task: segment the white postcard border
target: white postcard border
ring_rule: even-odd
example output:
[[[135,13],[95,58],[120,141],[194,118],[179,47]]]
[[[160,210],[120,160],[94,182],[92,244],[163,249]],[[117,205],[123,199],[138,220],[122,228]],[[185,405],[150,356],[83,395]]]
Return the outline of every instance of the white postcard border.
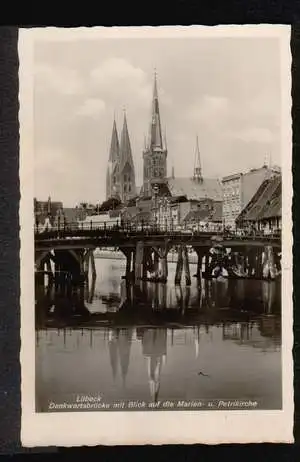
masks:
[[[292,333],[293,319],[292,287],[292,218],[291,211],[293,190],[292,185],[291,75],[290,26],[252,25],[248,26],[183,27],[93,28],[63,29],[48,28],[20,30],[19,36],[20,76],[20,182],[21,191],[20,210],[20,236],[21,246],[20,255],[21,277],[21,349],[20,356],[22,379],[22,406],[21,439],[23,445],[28,447],[41,446],[63,446],[135,444],[181,444],[204,443],[208,444],[266,442],[293,442],[293,361],[292,357],[293,337]],[[283,411],[161,411],[113,412],[49,413],[43,414],[35,412],[35,383],[34,272],[34,238],[33,233],[34,217],[33,208],[34,186],[34,125],[33,102],[34,91],[33,70],[34,40],[82,40],[106,38],[180,37],[221,37],[238,36],[253,37],[257,36],[278,37],[281,49],[283,90],[282,95],[282,158],[283,194],[282,214],[283,218],[282,265],[282,362],[283,388]]]

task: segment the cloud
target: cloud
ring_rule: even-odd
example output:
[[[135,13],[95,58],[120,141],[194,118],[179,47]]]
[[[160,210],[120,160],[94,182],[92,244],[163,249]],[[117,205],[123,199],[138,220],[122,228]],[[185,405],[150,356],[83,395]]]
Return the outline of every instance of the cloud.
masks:
[[[76,116],[80,116],[97,117],[105,111],[106,105],[104,101],[100,99],[92,98],[88,98],[90,99],[85,100],[83,104],[78,109],[75,113]]]
[[[201,99],[192,104],[187,110],[187,117],[194,122],[198,122],[207,123],[211,124],[213,120],[215,124],[216,120],[223,121],[227,116],[230,109],[230,103],[228,98],[223,97],[219,97],[211,95],[204,95]]]
[[[111,58],[106,60],[99,66],[91,71],[90,75],[90,79],[92,90],[96,92],[104,98],[104,96],[119,103],[119,105],[121,100],[126,106],[131,103],[148,106],[151,100],[152,86],[148,81],[147,74],[140,68],[133,65],[128,61],[122,58]]]
[[[233,131],[232,132],[228,132],[228,135],[233,138],[241,140],[247,143],[252,143],[250,142],[265,144],[271,144],[273,141],[273,137],[272,133],[269,129],[265,128],[257,127],[250,127],[241,130],[237,132]]]
[[[84,83],[80,77],[78,72],[74,69],[70,69],[59,66],[52,66],[45,64],[40,64],[35,66],[35,89],[39,92],[43,91],[48,92],[51,90],[61,95],[76,95],[81,94],[84,90]]]

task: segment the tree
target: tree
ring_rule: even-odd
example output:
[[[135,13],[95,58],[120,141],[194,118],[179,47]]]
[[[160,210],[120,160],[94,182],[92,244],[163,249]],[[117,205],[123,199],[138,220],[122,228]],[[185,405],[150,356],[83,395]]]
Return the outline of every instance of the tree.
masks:
[[[122,204],[121,200],[118,198],[112,197],[102,203],[99,209],[99,211],[106,211],[113,210],[119,208]]]

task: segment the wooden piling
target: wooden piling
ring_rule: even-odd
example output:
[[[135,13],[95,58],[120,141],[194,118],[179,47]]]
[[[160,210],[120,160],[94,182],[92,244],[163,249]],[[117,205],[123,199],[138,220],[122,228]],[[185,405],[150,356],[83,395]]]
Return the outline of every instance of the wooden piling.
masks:
[[[198,260],[197,261],[197,268],[195,276],[198,280],[201,280],[202,270],[202,262],[203,256],[201,252],[197,249],[194,250],[196,251]]]
[[[189,262],[189,258],[187,248],[187,246],[184,246],[183,251],[183,265],[185,273],[185,277],[186,285],[189,286],[191,285],[191,280]]]
[[[161,259],[161,278],[160,276],[161,282],[166,282],[167,280],[168,272],[167,255],[163,255]]]
[[[154,277],[157,278],[159,277],[159,256],[157,252],[155,251],[154,250],[153,261],[153,267]]]
[[[183,268],[183,250],[181,245],[180,244],[177,248],[178,255],[176,268],[175,277],[175,284],[178,285],[181,283],[181,280]]]
[[[130,279],[131,275],[131,268],[132,256],[132,252],[131,250],[127,250],[126,254],[125,252],[126,258],[126,266],[125,279],[128,280]]]
[[[143,271],[144,253],[144,243],[141,241],[139,241],[136,246],[135,266],[135,270],[134,268],[135,274],[135,279],[138,280],[142,279],[143,275]]]
[[[90,260],[91,268],[92,278],[95,279],[97,274],[96,269],[94,254],[94,251],[92,250],[90,250]]]
[[[275,271],[274,258],[273,247],[269,245],[264,247],[264,256],[262,268],[262,274],[264,279],[275,279]]]
[[[86,250],[83,257],[84,261],[83,262],[84,270],[84,274],[85,280],[87,280],[89,275],[89,271],[90,255],[90,250]]]
[[[149,249],[147,248],[145,248],[144,251],[142,265],[142,279],[145,281],[147,278],[148,267],[148,263]]]

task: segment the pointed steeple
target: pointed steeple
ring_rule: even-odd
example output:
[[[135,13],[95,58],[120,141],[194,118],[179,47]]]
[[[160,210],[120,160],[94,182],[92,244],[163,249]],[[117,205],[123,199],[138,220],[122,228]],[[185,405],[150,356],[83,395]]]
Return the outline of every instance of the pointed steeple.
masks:
[[[163,145],[161,125],[160,116],[158,96],[157,85],[157,75],[155,70],[154,77],[153,99],[152,102],[152,115],[150,133],[150,148],[158,148],[163,150]]]
[[[120,144],[120,189],[121,197],[122,201],[126,201],[131,197],[135,196],[136,192],[135,179],[135,172],[133,160],[130,140],[127,123],[127,119],[125,109],[124,112],[124,118]]]
[[[201,182],[203,181],[201,163],[200,157],[200,153],[198,136],[197,134],[196,141],[195,159],[194,162],[194,173],[193,178]]]
[[[132,155],[130,139],[128,129],[126,113],[125,109],[124,108],[124,113],[123,126],[121,134],[120,149],[120,169],[122,170],[127,162],[131,165],[133,166],[133,162]]]
[[[119,180],[119,171],[120,151],[119,142],[116,124],[115,117],[114,118],[109,155],[108,166],[107,165],[106,187],[106,197],[107,199],[118,194]]]
[[[113,125],[111,141],[109,156],[109,161],[112,162],[116,162],[119,158],[119,142],[116,124],[115,118],[114,117]]]
[[[112,371],[113,380],[115,381],[117,373],[118,365],[118,353],[117,346],[118,332],[110,331],[109,334],[108,346],[109,352],[110,363]]]

